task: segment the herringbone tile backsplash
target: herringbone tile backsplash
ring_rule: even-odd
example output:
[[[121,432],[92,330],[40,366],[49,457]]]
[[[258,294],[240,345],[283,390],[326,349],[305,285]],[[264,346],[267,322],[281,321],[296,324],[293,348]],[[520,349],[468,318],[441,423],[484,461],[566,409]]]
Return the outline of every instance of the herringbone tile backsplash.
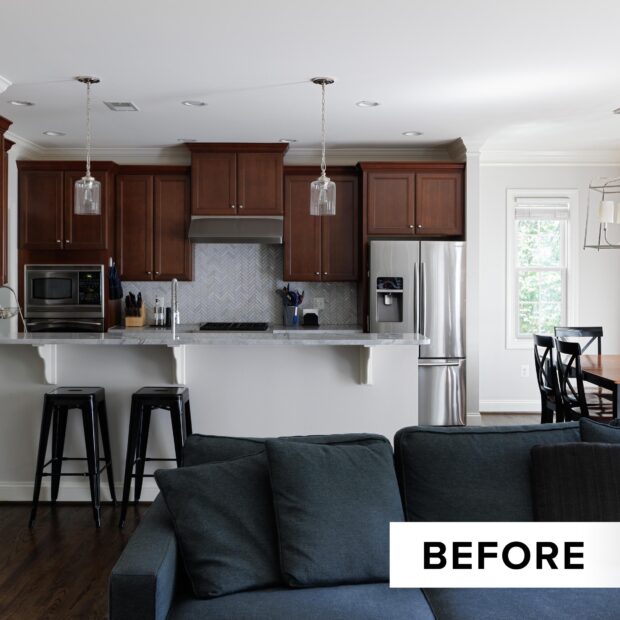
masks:
[[[248,244],[197,244],[194,248],[194,282],[179,282],[179,304],[182,323],[197,323],[205,321],[267,321],[273,324],[282,324],[282,301],[275,291],[286,283],[282,281],[283,265],[283,246]],[[304,308],[314,307],[314,298],[325,299],[325,309],[319,312],[321,325],[357,325],[357,287],[355,283],[305,283],[291,283],[292,287],[305,291]],[[151,321],[155,296],[164,296],[166,306],[170,305],[170,284],[166,282],[123,282],[124,294],[141,291],[147,310],[147,322]]]

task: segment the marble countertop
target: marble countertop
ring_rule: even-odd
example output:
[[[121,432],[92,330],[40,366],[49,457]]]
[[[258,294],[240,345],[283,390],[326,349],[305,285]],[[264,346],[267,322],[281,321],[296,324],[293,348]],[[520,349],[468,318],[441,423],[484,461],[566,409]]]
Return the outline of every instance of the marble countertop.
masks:
[[[428,344],[430,340],[424,335],[411,333],[405,334],[364,334],[360,328],[355,326],[325,326],[318,329],[288,329],[281,326],[275,326],[264,332],[200,332],[197,325],[180,325],[174,340],[169,329],[145,327],[141,328],[114,328],[103,334],[81,333],[37,333],[0,337],[0,345],[23,345],[40,346],[50,344],[81,345],[148,345],[169,346],[192,345],[246,345],[343,346],[384,346],[388,345],[413,346]]]

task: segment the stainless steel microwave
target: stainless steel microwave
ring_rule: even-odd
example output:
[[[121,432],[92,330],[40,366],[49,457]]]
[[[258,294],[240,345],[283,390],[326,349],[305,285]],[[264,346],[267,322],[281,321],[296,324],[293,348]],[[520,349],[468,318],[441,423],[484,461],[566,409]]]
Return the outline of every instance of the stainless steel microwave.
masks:
[[[103,331],[104,309],[104,265],[25,265],[24,286],[24,314],[29,330],[34,331]]]

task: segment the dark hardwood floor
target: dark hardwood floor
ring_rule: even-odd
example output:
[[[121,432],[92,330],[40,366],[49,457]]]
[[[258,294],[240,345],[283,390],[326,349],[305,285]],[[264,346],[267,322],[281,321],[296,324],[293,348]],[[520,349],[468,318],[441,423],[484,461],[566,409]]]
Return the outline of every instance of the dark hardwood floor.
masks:
[[[54,509],[48,504],[40,504],[35,525],[32,530],[28,528],[30,506],[22,504],[0,504],[0,620],[48,620],[81,619],[96,620],[108,618],[107,584],[110,571],[148,506],[129,507],[125,528],[121,530],[117,527],[121,508],[108,505],[102,506],[102,524],[99,530],[95,528],[90,504],[57,505]]]

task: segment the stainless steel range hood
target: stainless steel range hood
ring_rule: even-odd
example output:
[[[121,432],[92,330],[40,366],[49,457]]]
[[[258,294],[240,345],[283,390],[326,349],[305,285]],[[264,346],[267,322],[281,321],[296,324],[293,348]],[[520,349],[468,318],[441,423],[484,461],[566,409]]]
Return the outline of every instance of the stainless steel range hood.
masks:
[[[193,243],[244,243],[267,244],[283,244],[283,217],[277,216],[252,217],[248,216],[228,216],[222,217],[207,216],[192,218],[189,229],[189,240]]]

